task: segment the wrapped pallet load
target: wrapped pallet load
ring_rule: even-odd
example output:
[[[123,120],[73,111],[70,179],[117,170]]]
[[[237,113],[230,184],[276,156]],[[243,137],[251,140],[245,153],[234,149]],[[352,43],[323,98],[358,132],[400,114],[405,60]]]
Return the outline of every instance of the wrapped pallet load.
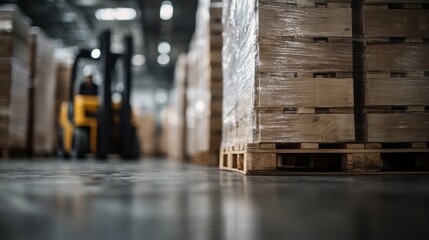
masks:
[[[55,112],[56,96],[56,64],[54,56],[54,46],[50,39],[37,27],[33,27],[31,30],[30,43],[30,54],[32,57],[30,63],[30,71],[34,78],[32,79],[34,88],[34,92],[33,105],[34,109],[33,116],[33,154],[40,155],[50,154],[53,152],[55,145],[55,137],[56,127],[55,129],[57,112]]]
[[[287,169],[300,170],[328,169],[335,171],[365,171],[427,169],[429,160],[429,106],[428,90],[429,50],[427,42],[429,29],[427,0],[400,1],[378,0],[349,1],[345,0],[298,0],[294,1],[260,0],[224,0],[223,20],[224,44],[222,52],[224,81],[223,128],[220,168],[246,173],[267,172]]]
[[[353,78],[352,12],[350,1],[300,1],[246,0],[225,0],[223,12],[224,45],[222,50],[223,80],[223,126],[221,168],[235,170],[245,173],[256,171],[268,171],[276,169],[276,158],[275,149],[282,147],[314,147],[321,143],[351,143],[355,142]],[[248,155],[235,155],[234,151],[252,149],[271,148],[272,152]]]
[[[22,153],[26,148],[27,144],[28,124],[28,110],[29,100],[28,96],[29,84],[29,59],[28,50],[29,38],[28,34],[30,22],[15,6],[4,6],[0,7],[0,82],[1,86],[0,91],[0,148],[4,158],[11,152],[18,152]]]
[[[176,64],[174,79],[174,87],[171,93],[170,104],[164,114],[167,122],[165,132],[167,157],[181,161],[185,161],[187,159],[186,150],[187,139],[186,128],[186,85],[187,79],[186,75],[187,63],[187,56],[183,54],[178,57]]]
[[[200,0],[196,16],[196,28],[194,36],[190,45],[189,55],[188,98],[188,112],[187,116],[188,126],[188,153],[194,163],[199,164],[213,166],[217,166],[219,159],[219,152],[221,140],[222,95],[222,68],[221,64],[222,34],[222,26],[221,22],[222,8],[222,3],[218,1]]]

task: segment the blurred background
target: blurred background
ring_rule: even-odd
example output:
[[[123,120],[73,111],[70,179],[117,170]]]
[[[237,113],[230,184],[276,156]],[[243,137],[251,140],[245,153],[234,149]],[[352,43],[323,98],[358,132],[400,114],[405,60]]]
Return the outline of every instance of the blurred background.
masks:
[[[133,104],[142,108],[153,110],[159,110],[168,102],[168,91],[172,86],[175,63],[178,55],[188,51],[189,44],[195,28],[195,14],[198,0],[163,1],[157,0],[144,1],[102,0],[2,0],[1,3],[17,4],[24,14],[30,18],[33,26],[39,26],[54,43],[56,48],[58,59],[68,58],[70,63],[73,59],[73,55],[77,53],[77,48],[96,48],[98,44],[97,37],[102,30],[111,29],[112,33],[112,51],[123,51],[122,37],[130,32],[134,38],[135,48],[133,63],[134,85]],[[121,9],[120,18],[108,13],[116,9]]]

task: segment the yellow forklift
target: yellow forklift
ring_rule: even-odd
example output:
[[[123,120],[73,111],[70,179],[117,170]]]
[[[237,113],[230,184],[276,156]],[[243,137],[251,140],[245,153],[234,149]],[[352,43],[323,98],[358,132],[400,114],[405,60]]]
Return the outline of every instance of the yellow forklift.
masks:
[[[72,157],[78,159],[84,159],[87,154],[94,154],[99,159],[106,159],[108,154],[118,154],[124,159],[138,159],[140,152],[139,143],[133,115],[130,104],[131,87],[132,83],[131,68],[131,63],[133,40],[131,36],[125,36],[124,41],[125,50],[123,54],[112,53],[110,50],[111,40],[111,32],[107,30],[100,35],[100,54],[99,58],[95,59],[91,56],[91,51],[82,49],[76,57],[72,69],[72,76],[70,84],[69,100],[61,105],[59,117],[58,146],[58,152],[64,158]],[[98,92],[96,96],[78,94],[75,89],[78,75],[79,63],[84,60],[95,61],[100,68],[101,78],[101,82],[98,87]],[[114,94],[120,95],[120,101],[116,102],[112,102],[112,83],[115,73],[121,73],[122,77],[122,84],[121,91]]]

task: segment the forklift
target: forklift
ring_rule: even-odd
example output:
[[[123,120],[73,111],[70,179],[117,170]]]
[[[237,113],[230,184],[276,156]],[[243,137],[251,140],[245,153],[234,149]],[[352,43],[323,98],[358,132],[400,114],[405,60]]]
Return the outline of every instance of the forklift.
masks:
[[[131,71],[131,60],[133,48],[133,40],[131,36],[125,36],[124,41],[125,50],[122,54],[112,53],[110,49],[111,43],[111,34],[109,30],[101,32],[100,41],[100,54],[99,58],[95,59],[91,56],[91,51],[86,49],[81,49],[77,55],[73,64],[69,93],[69,99],[61,104],[59,116],[58,145],[58,153],[64,158],[72,157],[78,159],[84,159],[87,154],[94,154],[97,159],[106,159],[108,154],[118,154],[124,159],[138,159],[140,153],[139,140],[137,134],[135,120],[134,116],[131,110],[130,100],[132,80]],[[89,61],[95,61],[100,69],[101,77],[101,82],[98,87],[98,94],[94,96],[88,95],[83,95],[76,92],[76,84],[78,75],[79,63],[84,60]],[[122,81],[123,87],[120,92],[114,93],[121,96],[119,101],[115,102],[112,101],[112,83],[114,74],[119,72],[122,76]]]

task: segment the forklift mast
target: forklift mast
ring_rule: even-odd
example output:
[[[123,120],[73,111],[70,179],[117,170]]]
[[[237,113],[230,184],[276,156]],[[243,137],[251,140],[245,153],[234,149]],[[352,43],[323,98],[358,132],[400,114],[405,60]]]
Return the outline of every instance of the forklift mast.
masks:
[[[130,96],[131,96],[132,82],[132,77],[131,60],[133,52],[133,40],[131,36],[127,35],[124,39],[124,45],[126,50],[125,50],[123,58],[124,66],[124,89],[122,93],[121,126],[121,138],[122,142],[121,146],[122,156],[126,156],[129,155],[129,146],[133,146],[133,141],[137,141],[132,138],[133,129],[132,128]]]
[[[112,102],[111,98],[112,92],[111,94],[112,67],[114,66],[112,62],[112,56],[110,51],[111,39],[111,32],[107,30],[103,31],[100,37],[100,51],[101,49],[100,61],[102,62],[101,67],[102,79],[101,83],[99,87],[99,102],[98,123],[97,152],[96,154],[98,159],[105,159],[108,153],[110,142],[110,132],[111,106]]]

